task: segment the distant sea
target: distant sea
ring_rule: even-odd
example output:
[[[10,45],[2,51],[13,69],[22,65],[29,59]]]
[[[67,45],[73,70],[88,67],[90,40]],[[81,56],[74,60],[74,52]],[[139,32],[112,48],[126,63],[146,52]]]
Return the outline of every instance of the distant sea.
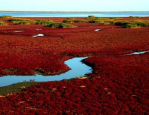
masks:
[[[88,17],[89,15],[93,15],[97,17],[125,17],[134,16],[145,17],[149,16],[149,12],[109,12],[97,13],[99,12],[93,13],[87,13],[89,12],[81,13],[83,12],[76,13],[72,12],[68,13],[70,12],[67,12],[63,13],[65,12],[60,13],[52,12],[0,12],[0,16],[5,15],[10,15],[14,17]]]

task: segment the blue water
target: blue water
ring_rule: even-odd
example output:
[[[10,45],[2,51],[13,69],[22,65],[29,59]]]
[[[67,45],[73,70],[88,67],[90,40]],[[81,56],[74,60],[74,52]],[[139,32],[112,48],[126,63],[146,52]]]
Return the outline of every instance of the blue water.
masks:
[[[93,15],[97,17],[122,17],[137,16],[144,17],[149,16],[149,12],[121,12],[107,13],[109,12],[103,13],[58,13],[42,12],[0,12],[0,16],[5,15],[10,15],[14,17],[88,17],[89,15]]]
[[[144,54],[149,52],[149,50],[147,51],[143,51],[130,53],[131,54],[125,54],[128,55],[137,55]]]
[[[65,79],[69,79],[77,77],[85,76],[87,74],[92,73],[92,68],[81,62],[81,60],[85,59],[86,58],[88,57],[77,57],[75,58],[70,59],[66,61],[65,60],[65,64],[72,70],[70,70],[62,74],[58,75],[52,75],[46,76],[35,74],[37,75],[29,76],[19,76],[11,75],[0,77],[0,87],[6,86],[14,84],[21,82],[27,81],[28,82],[32,80],[33,81],[40,82],[55,81],[59,81]]]

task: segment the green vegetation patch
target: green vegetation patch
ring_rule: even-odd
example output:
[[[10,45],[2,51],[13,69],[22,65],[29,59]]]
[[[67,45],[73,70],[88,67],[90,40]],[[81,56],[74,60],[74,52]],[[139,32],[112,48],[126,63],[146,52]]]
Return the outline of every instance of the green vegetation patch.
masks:
[[[122,21],[118,21],[113,24],[118,26],[122,26],[123,27],[131,22],[123,20]]]
[[[22,25],[28,25],[32,24],[43,25],[48,25],[54,22],[52,21],[54,20],[36,20],[24,19],[16,18],[12,18],[7,21],[9,21],[13,23],[19,24]]]
[[[132,24],[134,23],[130,24],[126,24],[125,26],[122,27],[125,28],[140,28],[141,26],[136,25],[138,24]]]
[[[62,23],[74,23],[74,20],[66,19],[62,21],[64,22]]]
[[[47,27],[56,28],[73,28],[74,26],[69,24],[61,23],[54,23],[47,25]]]
[[[9,21],[13,23],[19,24],[22,25],[26,25],[35,24],[36,22],[36,21],[28,19],[24,19],[16,18],[12,18],[7,21]]]
[[[63,19],[63,23],[87,23],[89,21],[85,20],[78,19],[72,18],[68,18],[64,20]]]
[[[34,72],[39,75],[45,75],[45,74],[44,70],[40,69],[35,69]]]
[[[131,18],[141,18],[138,16],[128,16]]]
[[[8,15],[2,15],[4,16],[0,16],[0,18],[12,18],[12,16]]]
[[[87,17],[91,18],[95,18],[95,16],[94,15],[90,15]]]
[[[5,69],[4,71],[8,73],[12,72],[16,72],[18,70],[16,69],[11,68],[9,69]]]
[[[48,25],[53,23],[53,20],[36,20],[36,23],[34,24],[41,25]]]
[[[89,19],[89,23],[101,23],[106,25],[109,24],[113,24],[114,23],[114,19],[105,18],[99,17],[95,17],[97,18],[92,18],[90,21]]]
[[[86,20],[74,20],[75,23],[85,23],[89,21]]]
[[[122,26],[124,28],[134,28],[145,27],[149,27],[149,21],[147,20],[136,20],[128,21],[124,20],[122,21],[118,21],[113,24],[115,25]]]
[[[21,83],[10,85],[11,86],[0,87],[0,95],[3,95],[12,93],[21,91],[28,87],[34,86],[34,85],[42,83],[40,82],[21,82]]]
[[[67,19],[63,20],[63,23],[74,23],[75,18],[65,18]]]
[[[0,26],[8,26],[8,24],[2,21],[0,21]]]

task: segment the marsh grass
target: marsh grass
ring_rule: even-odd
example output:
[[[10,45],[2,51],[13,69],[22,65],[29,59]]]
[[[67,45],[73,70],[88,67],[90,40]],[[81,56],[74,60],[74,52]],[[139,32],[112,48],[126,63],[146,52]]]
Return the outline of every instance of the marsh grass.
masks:
[[[57,28],[73,28],[74,26],[69,24],[61,23],[53,23],[45,26],[48,26],[46,27]]]
[[[64,21],[63,19],[63,23],[74,23],[74,20],[65,19]]]
[[[14,72],[18,70],[16,69],[11,68],[9,69],[5,69],[4,71],[8,73],[10,72]]]
[[[0,18],[12,18],[12,16],[8,15],[2,15],[4,16],[0,16]]]
[[[32,24],[43,25],[48,25],[55,22],[52,21],[54,20],[36,20],[24,19],[16,18],[12,18],[7,21],[9,21],[13,23],[14,23],[22,25],[28,25]]]
[[[84,19],[86,20],[80,19],[70,18],[66,18],[68,19],[63,20],[63,23],[88,23],[88,20]]]
[[[147,20],[133,20],[129,21],[123,20],[122,21],[118,21],[113,24],[115,25],[122,26],[124,28],[136,28],[145,27],[149,27],[149,21]]]
[[[89,15],[88,18],[95,18],[95,16],[93,15]]]
[[[12,18],[7,21],[9,21],[13,23],[19,24],[22,25],[26,25],[35,24],[36,22],[36,21],[28,19],[24,19],[16,18]]]
[[[89,23],[100,23],[105,25],[112,24],[113,24],[114,20],[112,17],[112,19],[108,18],[96,17],[94,19],[93,17],[90,21],[89,19]]]
[[[23,82],[15,84],[9,86],[1,87],[0,88],[0,95],[4,95],[14,93],[14,92],[18,92],[24,90],[25,88],[33,86],[37,84],[40,84],[42,82]]]
[[[138,16],[128,16],[131,18],[141,18]]]
[[[87,23],[89,21],[85,20],[74,20],[74,23]]]
[[[53,20],[36,20],[35,24],[40,25],[48,25],[54,23]]]
[[[0,21],[0,26],[8,26],[8,24],[2,21]]]

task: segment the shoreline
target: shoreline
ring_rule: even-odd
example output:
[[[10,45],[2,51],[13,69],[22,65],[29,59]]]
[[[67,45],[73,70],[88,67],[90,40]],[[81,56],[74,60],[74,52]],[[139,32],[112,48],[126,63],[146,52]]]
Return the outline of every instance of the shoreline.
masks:
[[[37,13],[35,12],[40,13],[136,13],[140,12],[141,13],[145,13],[149,12],[149,11],[10,11],[0,10],[0,12],[26,12]]]

